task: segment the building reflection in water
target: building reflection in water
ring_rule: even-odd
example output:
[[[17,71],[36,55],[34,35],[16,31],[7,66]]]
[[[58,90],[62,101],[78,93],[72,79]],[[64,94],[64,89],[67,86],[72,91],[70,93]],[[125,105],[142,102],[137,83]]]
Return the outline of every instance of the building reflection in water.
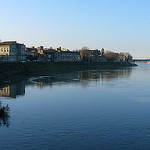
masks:
[[[25,94],[25,86],[29,85],[34,87],[35,86],[41,88],[48,86],[51,88],[55,85],[60,86],[64,85],[65,84],[81,84],[82,87],[88,87],[89,83],[92,82],[110,82],[113,80],[125,78],[127,78],[131,75],[132,71],[132,68],[125,68],[127,69],[113,70],[99,70],[81,71],[69,73],[61,74],[53,76],[41,76],[36,78],[32,78],[27,81],[22,81],[18,82],[15,84],[11,84],[3,86],[0,89],[0,96],[3,97],[15,98],[19,96],[24,96]]]
[[[4,97],[15,98],[18,96],[23,96],[25,93],[25,81],[20,81],[22,82],[17,82],[16,84],[12,84],[4,86],[0,88],[0,96]]]

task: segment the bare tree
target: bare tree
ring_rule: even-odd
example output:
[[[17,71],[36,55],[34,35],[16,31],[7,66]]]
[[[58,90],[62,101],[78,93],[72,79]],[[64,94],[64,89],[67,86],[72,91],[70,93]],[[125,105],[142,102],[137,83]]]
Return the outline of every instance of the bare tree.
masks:
[[[101,50],[101,56],[105,55],[104,54],[104,50],[105,51],[103,47]]]
[[[127,59],[127,61],[133,61],[133,56],[129,53],[125,53],[125,55]]]
[[[83,49],[80,50],[81,59],[84,61],[89,61],[92,55],[91,51],[90,53],[89,47],[85,46],[81,48]]]
[[[120,52],[119,55],[120,60],[125,61],[132,61],[133,59],[132,55],[129,53]]]
[[[120,62],[121,61],[123,61],[125,57],[125,56],[124,52],[120,52],[119,55]]]
[[[83,46],[81,50],[89,50],[89,47],[85,46],[84,47]]]
[[[117,53],[110,51],[106,51],[104,55],[104,56],[107,60],[109,62],[115,62],[113,61],[117,60],[118,56],[119,57],[118,53]]]

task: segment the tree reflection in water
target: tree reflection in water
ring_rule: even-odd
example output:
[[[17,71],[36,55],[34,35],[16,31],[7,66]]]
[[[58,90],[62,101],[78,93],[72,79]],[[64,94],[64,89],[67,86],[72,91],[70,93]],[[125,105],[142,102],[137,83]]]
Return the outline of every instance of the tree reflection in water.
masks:
[[[10,116],[9,115],[10,109],[8,105],[8,103],[6,106],[2,106],[1,101],[0,104],[0,126],[4,126],[9,127],[9,120]]]

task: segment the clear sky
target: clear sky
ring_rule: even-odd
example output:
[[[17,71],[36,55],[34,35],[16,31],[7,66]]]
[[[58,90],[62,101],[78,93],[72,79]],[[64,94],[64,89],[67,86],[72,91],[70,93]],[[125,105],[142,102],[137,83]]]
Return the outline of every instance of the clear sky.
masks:
[[[103,48],[106,50],[110,50],[118,52],[122,51],[129,52],[136,58],[150,58],[150,0],[0,0],[0,38],[2,41],[9,40],[15,40],[19,42],[23,43],[27,46],[38,46],[42,45],[45,47],[53,47],[55,48],[61,46],[64,48],[69,48],[70,50],[83,48],[83,46],[87,46],[91,49],[99,48],[99,49]]]

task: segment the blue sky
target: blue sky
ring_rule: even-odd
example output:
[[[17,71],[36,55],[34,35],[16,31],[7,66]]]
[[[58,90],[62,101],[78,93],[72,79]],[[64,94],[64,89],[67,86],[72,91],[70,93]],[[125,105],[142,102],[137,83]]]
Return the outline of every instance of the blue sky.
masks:
[[[42,45],[45,47],[57,47],[61,46],[65,48],[74,49],[79,49],[83,47],[83,46],[87,46],[91,49],[100,48],[98,49],[105,48],[105,50],[110,50],[118,52],[122,51],[129,52],[136,58],[150,58],[150,0],[12,0],[0,0],[0,15],[1,19],[0,30],[0,38],[2,41],[9,40],[16,40],[19,42],[23,43],[27,46],[38,46]]]

